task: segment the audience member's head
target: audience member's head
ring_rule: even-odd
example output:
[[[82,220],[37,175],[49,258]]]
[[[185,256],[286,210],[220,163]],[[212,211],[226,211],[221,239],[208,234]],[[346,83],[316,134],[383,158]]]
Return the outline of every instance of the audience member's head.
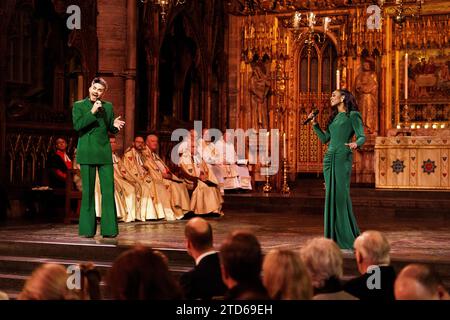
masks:
[[[133,145],[136,150],[140,151],[144,149],[145,145],[145,144],[144,140],[142,136],[136,136],[134,140],[134,144]]]
[[[56,150],[64,152],[66,152],[67,148],[67,143],[65,139],[61,137],[58,137],[55,142],[55,144]]]
[[[5,293],[1,291],[0,292],[0,301],[9,300],[9,296]]]
[[[190,255],[195,259],[204,253],[213,250],[213,234],[212,229],[209,223],[204,219],[199,217],[195,217],[188,222],[185,227],[185,234],[187,250]]]
[[[263,283],[267,290],[270,297],[277,300],[308,300],[312,298],[313,291],[309,275],[301,259],[299,254],[290,250],[280,250],[276,249],[271,251],[265,256],[262,270],[263,268]]]
[[[322,288],[325,284],[326,281],[332,278],[338,279],[342,278],[343,272],[343,259],[342,254],[339,248],[333,240],[324,238],[314,238],[307,243],[306,246],[301,249],[301,257],[310,275],[312,282],[313,288]]]
[[[101,274],[92,263],[86,263],[79,266],[81,273],[81,286],[79,294],[79,298],[82,300],[101,300],[102,298],[100,287],[101,278]]]
[[[158,148],[159,145],[158,140],[158,136],[155,135],[155,134],[151,134],[146,137],[146,141],[145,141],[147,146],[152,152],[156,152]]]
[[[22,291],[18,296],[18,300],[72,300],[76,298],[75,294],[69,290],[67,281],[68,279],[68,274],[66,270],[62,265],[54,264],[44,264],[35,270],[26,282]]]
[[[402,269],[402,270],[398,275],[394,285],[395,298],[398,300],[449,300],[450,296],[438,274],[427,266],[419,264],[411,264]]]
[[[114,262],[110,271],[108,284],[111,289],[112,298],[120,300],[165,300],[178,299],[182,298],[181,290],[178,284],[170,273],[167,262],[162,255],[149,248],[143,247],[136,247],[121,254]]]
[[[223,243],[220,250],[220,254],[222,277],[224,284],[230,289],[239,284],[247,284],[260,283],[260,276],[262,264],[262,254],[260,244],[257,239],[252,233],[244,231],[235,231],[229,235]]]
[[[388,241],[384,235],[380,232],[371,230],[363,232],[360,236],[356,238],[354,242],[355,256],[359,272],[362,274],[366,273],[368,268],[372,265],[386,265],[390,264],[390,246]]]

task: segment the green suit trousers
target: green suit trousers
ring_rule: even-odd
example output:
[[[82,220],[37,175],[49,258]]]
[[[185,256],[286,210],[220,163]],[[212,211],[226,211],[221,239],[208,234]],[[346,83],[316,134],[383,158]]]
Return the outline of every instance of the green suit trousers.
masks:
[[[92,164],[81,164],[82,192],[82,197],[79,224],[79,235],[91,237],[96,234],[95,190],[96,169],[98,169],[102,197],[101,236],[114,236],[118,234],[118,226],[116,214],[116,210],[114,196],[114,176],[112,164],[100,164],[96,165]]]

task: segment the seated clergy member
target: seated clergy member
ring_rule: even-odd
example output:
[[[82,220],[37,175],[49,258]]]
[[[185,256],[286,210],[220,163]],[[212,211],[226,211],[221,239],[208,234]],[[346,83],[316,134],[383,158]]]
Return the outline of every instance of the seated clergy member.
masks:
[[[234,135],[225,131],[222,139],[219,139],[215,144],[218,155],[219,163],[215,165],[221,169],[219,174],[223,180],[224,190],[238,189],[247,189],[251,190],[251,178],[246,164],[237,164],[238,159],[233,142],[234,140]]]
[[[155,193],[155,187],[144,166],[145,157],[142,153],[144,148],[144,141],[142,137],[136,136],[133,145],[126,150],[123,159],[123,170],[122,172],[126,180],[132,183],[135,187],[137,204],[136,205],[136,219],[141,221],[161,219],[165,217],[162,208],[157,211],[155,203],[156,198]]]
[[[139,136],[135,138],[135,147],[126,153],[124,160],[126,168],[135,176],[139,176],[144,182],[150,186],[151,193],[156,215],[153,217],[148,218],[148,212],[146,219],[164,219],[171,221],[182,218],[182,215],[176,216],[171,205],[171,196],[167,187],[163,184],[159,183],[155,180],[153,178],[150,171],[147,159],[148,157],[147,146],[146,146],[143,138]],[[130,162],[130,158],[134,160]]]
[[[450,300],[450,296],[443,283],[439,275],[432,269],[428,266],[421,264],[410,264],[401,270],[394,284],[395,298],[398,300]]]
[[[344,286],[344,290],[354,296],[362,300],[379,300],[390,301],[395,300],[394,295],[394,283],[396,276],[394,268],[390,264],[390,246],[388,241],[384,235],[377,231],[365,231],[358,237],[354,241],[355,256],[358,269],[362,275],[349,281]],[[376,284],[375,281],[370,281],[371,275],[373,279],[376,271],[372,268],[377,268],[379,271],[380,288],[374,287],[369,288],[368,283]]]
[[[185,150],[179,161],[179,165],[183,176],[186,180],[189,188],[193,191],[190,203],[190,210],[197,214],[210,214],[208,213],[222,214],[221,210],[223,201],[218,185],[216,177],[208,167],[206,162],[202,158],[201,154],[198,151],[197,144],[189,142],[189,150]]]
[[[57,138],[55,143],[56,151],[49,156],[48,164],[49,172],[49,182],[51,187],[61,188],[65,187],[66,183],[67,171],[72,169],[72,162],[67,153],[67,144],[65,139],[61,137]]]
[[[185,236],[188,254],[195,260],[195,267],[190,271],[182,275],[180,279],[180,283],[187,299],[208,299],[225,295],[226,288],[222,280],[221,275],[219,256],[213,247],[213,232],[210,224],[205,220],[196,216],[186,224],[185,231]]]
[[[215,145],[212,141],[212,131],[208,129],[203,129],[203,134],[200,142],[202,146],[202,156],[203,160],[207,163],[208,168],[212,171],[216,178],[219,184],[219,188],[222,195],[224,195],[224,187],[222,169],[220,165],[221,161],[220,159],[220,155]],[[220,136],[215,138],[218,139],[222,136],[221,131],[217,130]]]
[[[149,169],[149,173],[155,183],[160,185],[162,189],[167,190],[167,195],[170,199],[171,206],[177,219],[182,218],[186,213],[190,211],[190,201],[188,191],[184,182],[184,180],[180,179],[174,174],[173,174],[169,168],[158,155],[157,151],[159,147],[158,138],[156,135],[151,134],[146,137],[146,167]]]
[[[115,136],[109,136],[112,152],[114,176],[114,195],[117,214],[117,217],[124,222],[133,222],[136,218],[136,192],[134,184],[126,179],[126,171],[124,168],[123,161],[116,153],[118,149]],[[101,217],[101,199],[100,184],[97,178],[95,189],[95,196],[96,212],[98,217]]]

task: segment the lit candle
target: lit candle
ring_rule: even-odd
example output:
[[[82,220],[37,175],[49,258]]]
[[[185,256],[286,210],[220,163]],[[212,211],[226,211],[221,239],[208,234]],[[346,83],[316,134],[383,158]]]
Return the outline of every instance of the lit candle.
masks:
[[[340,70],[337,70],[336,73],[336,89],[340,89]]]
[[[399,123],[396,127],[397,129],[401,129],[401,127]]]
[[[287,158],[286,153],[286,133],[283,133],[283,158],[285,159]]]
[[[406,52],[405,57],[405,80],[404,95],[406,101],[408,98],[408,55]]]

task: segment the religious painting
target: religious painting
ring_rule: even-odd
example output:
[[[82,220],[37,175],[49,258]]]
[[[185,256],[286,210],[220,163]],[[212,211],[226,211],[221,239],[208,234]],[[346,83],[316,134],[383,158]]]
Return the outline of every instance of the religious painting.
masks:
[[[443,50],[433,49],[428,50],[408,50],[407,55],[403,53],[400,58],[400,83],[399,87],[400,109],[400,122],[434,123],[439,122],[446,122],[450,120],[450,49]],[[407,102],[408,108],[405,110],[404,106]]]

